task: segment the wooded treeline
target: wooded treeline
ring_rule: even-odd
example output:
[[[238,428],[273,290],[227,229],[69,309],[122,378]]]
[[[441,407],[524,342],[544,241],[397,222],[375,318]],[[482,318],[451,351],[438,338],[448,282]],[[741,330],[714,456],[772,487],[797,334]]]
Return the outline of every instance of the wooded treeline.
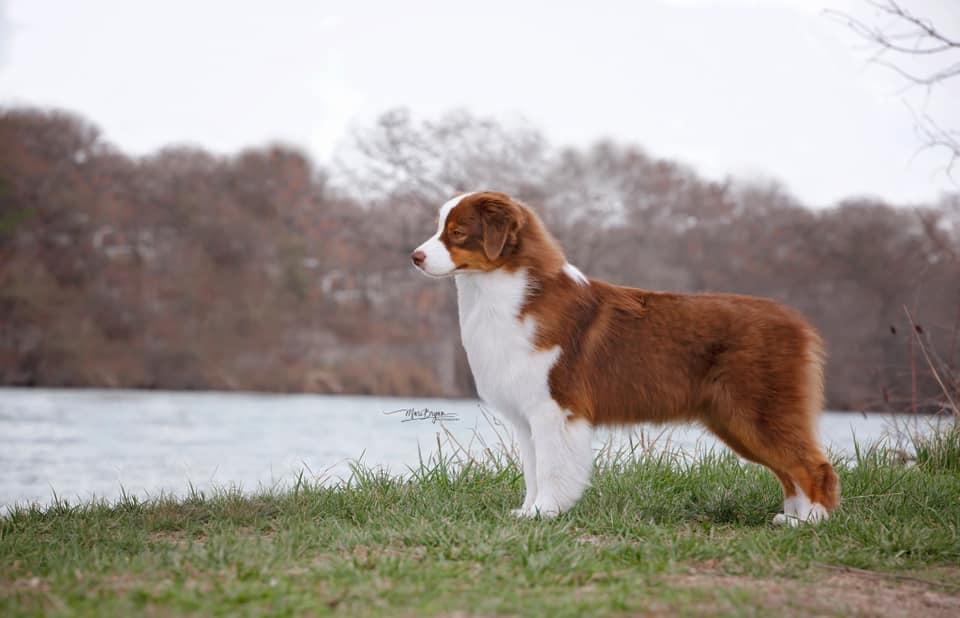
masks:
[[[319,167],[297,149],[277,144],[221,157],[190,147],[172,147],[143,158],[129,157],[104,141],[96,127],[69,113],[13,108],[0,111],[0,384],[195,389],[226,389],[459,396],[474,394],[458,334],[453,282],[428,280],[411,270],[408,253],[434,231],[437,207],[457,191],[484,188],[509,192],[536,208],[565,247],[570,260],[590,276],[652,289],[728,291],[768,296],[798,307],[821,330],[830,351],[827,387],[830,407],[845,409],[928,407],[939,392],[905,321],[905,304],[922,326],[920,336],[946,365],[960,359],[960,194],[944,195],[937,203],[896,207],[873,198],[855,197],[824,209],[810,210],[774,181],[706,180],[684,164],[656,158],[634,145],[602,142],[585,149],[551,147],[539,132],[457,112],[424,123],[397,109],[352,137],[331,167]]]

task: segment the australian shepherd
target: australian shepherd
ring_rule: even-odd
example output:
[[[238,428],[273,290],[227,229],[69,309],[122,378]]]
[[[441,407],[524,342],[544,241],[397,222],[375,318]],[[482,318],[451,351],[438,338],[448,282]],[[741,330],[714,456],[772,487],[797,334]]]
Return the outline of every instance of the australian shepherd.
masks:
[[[594,427],[649,422],[700,422],[741,457],[766,466],[781,480],[785,510],[774,517],[774,523],[794,524],[824,520],[840,501],[837,477],[817,442],[816,429],[823,402],[823,345],[816,331],[796,312],[771,300],[730,294],[682,294],[623,287],[587,277],[567,261],[562,250],[533,210],[502,193],[478,192],[457,196],[440,207],[437,232],[412,253],[413,264],[428,276],[456,278],[461,336],[480,397],[512,422],[518,442],[526,495],[516,515],[552,517],[573,507],[588,486],[592,465],[591,439]]]

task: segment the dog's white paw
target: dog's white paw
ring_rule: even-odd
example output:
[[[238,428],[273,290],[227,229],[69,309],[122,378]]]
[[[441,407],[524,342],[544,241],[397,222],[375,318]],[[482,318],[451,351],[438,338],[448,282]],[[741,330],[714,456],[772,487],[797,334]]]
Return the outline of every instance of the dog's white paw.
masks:
[[[800,525],[800,520],[796,516],[779,513],[774,516],[772,522],[774,525],[796,527]]]
[[[818,503],[814,503],[803,517],[794,514],[784,513],[780,513],[775,515],[772,521],[773,525],[783,525],[793,527],[797,527],[804,523],[814,525],[828,519],[829,515],[825,507]]]
[[[813,524],[819,523],[828,519],[829,517],[828,512],[824,506],[818,503],[814,503],[806,517],[806,522]]]
[[[552,519],[559,515],[561,512],[556,506],[542,505],[535,504],[529,507],[523,507],[511,510],[511,514],[516,517],[523,518],[531,518]]]
[[[524,501],[523,505],[519,508],[513,509],[510,511],[513,516],[521,518],[531,518],[536,517],[537,513],[535,509],[534,510],[535,499],[527,497]]]
[[[557,517],[562,511],[555,503],[535,503],[530,509],[534,516],[544,519],[551,519]]]

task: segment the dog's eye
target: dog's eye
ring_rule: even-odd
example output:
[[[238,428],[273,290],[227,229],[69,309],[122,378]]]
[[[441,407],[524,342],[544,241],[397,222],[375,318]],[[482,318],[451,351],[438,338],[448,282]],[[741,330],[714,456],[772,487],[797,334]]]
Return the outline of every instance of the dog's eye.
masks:
[[[466,235],[462,230],[456,229],[450,230],[450,235],[451,239],[456,240],[463,240]]]

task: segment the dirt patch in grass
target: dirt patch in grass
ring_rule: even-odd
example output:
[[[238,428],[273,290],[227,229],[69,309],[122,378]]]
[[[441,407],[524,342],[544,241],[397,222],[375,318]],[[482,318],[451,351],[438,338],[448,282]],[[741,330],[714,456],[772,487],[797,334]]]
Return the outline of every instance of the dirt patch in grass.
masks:
[[[810,581],[753,577],[715,573],[704,569],[690,574],[666,576],[662,580],[670,586],[703,590],[740,589],[750,594],[763,609],[776,610],[781,616],[820,615],[832,615],[879,616],[893,618],[910,618],[921,616],[952,618],[960,615],[960,586],[931,582],[922,582],[903,576],[841,570],[830,571]]]
[[[190,545],[202,548],[209,539],[209,532],[202,530],[187,531],[181,530],[162,530],[150,532],[148,536],[148,542],[152,544],[168,543],[179,547]],[[240,538],[260,540],[272,542],[276,535],[276,531],[269,529],[258,529],[250,527],[237,527],[229,532]]]
[[[5,581],[0,580],[0,594],[15,594],[18,592],[36,592],[41,593],[50,591],[51,587],[48,581],[39,577],[26,577]]]
[[[148,536],[148,542],[152,545],[165,543],[180,547],[191,545],[202,547],[206,539],[205,535],[191,534],[181,531],[157,531],[151,532]]]

